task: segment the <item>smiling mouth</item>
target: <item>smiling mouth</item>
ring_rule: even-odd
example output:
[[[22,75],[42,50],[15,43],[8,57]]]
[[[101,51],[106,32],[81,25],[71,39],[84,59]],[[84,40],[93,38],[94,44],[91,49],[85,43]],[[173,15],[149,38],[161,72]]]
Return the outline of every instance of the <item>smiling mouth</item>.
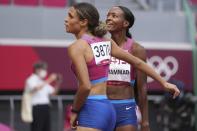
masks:
[[[107,27],[109,25],[110,26],[114,25],[114,24],[110,22],[106,22]]]
[[[107,24],[108,29],[109,28],[115,26],[112,24]]]

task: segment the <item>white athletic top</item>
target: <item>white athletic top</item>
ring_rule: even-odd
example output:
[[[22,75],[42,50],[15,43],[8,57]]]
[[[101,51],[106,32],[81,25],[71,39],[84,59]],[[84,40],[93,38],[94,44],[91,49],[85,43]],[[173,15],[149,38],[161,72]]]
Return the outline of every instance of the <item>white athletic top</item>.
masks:
[[[49,104],[50,102],[49,95],[53,93],[54,92],[54,88],[50,85],[46,83],[43,88],[34,93],[32,97],[32,105],[38,105]],[[40,78],[40,77],[35,74],[32,74],[31,76],[27,78],[25,85],[25,89],[26,91],[30,91],[34,89],[36,87],[41,85],[45,83],[45,81]]]
[[[114,57],[112,57],[111,60],[110,66],[109,68],[108,81],[115,81],[130,82],[131,80],[131,65],[124,61],[118,59]]]

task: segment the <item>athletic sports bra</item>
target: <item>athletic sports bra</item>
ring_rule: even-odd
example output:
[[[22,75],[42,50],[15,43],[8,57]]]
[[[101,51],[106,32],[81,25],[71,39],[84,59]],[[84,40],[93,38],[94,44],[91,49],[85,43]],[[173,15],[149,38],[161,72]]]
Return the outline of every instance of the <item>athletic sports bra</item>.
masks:
[[[111,57],[110,65],[109,70],[107,85],[113,85],[117,86],[122,85],[130,85],[134,86],[135,81],[134,76],[134,69],[131,65],[126,62],[122,60],[120,60],[114,57]],[[127,41],[124,44],[122,48],[126,51],[130,52],[132,51],[133,41],[132,39],[128,38],[127,37]]]
[[[85,40],[90,46],[93,52],[94,58],[89,62],[87,64],[89,76],[91,83],[94,84],[103,82],[107,81],[108,75],[109,66],[111,54],[111,41],[107,41],[102,38],[91,36],[86,34],[84,35],[83,35],[81,39]],[[72,63],[71,67],[74,72],[75,72],[75,70],[73,65]]]

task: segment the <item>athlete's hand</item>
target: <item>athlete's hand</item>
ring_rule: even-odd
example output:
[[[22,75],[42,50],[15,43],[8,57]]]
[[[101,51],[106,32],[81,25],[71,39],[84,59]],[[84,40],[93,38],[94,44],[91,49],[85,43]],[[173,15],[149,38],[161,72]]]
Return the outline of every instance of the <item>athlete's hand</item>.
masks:
[[[140,122],[140,127],[141,125],[140,129],[142,129],[139,131],[150,131],[149,122],[147,121],[143,121],[145,122]]]
[[[150,131],[150,129],[149,125],[143,126],[142,124],[141,129],[141,131]]]
[[[76,129],[78,124],[77,121],[78,114],[77,113],[73,113],[71,114],[70,123],[71,127],[74,131]]]
[[[174,100],[178,95],[179,97],[180,91],[177,87],[176,85],[166,82],[164,85],[164,87],[166,90],[167,91],[171,93],[172,93],[173,97]]]

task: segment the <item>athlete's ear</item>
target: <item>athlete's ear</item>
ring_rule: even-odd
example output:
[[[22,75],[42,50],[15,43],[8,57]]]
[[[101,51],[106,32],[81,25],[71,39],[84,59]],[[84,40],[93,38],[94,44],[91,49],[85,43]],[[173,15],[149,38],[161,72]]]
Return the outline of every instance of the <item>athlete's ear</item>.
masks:
[[[124,28],[125,27],[128,27],[129,25],[129,23],[126,19],[123,23]]]
[[[80,25],[83,26],[87,26],[88,22],[88,20],[86,19],[82,19],[84,20],[80,20]]]

